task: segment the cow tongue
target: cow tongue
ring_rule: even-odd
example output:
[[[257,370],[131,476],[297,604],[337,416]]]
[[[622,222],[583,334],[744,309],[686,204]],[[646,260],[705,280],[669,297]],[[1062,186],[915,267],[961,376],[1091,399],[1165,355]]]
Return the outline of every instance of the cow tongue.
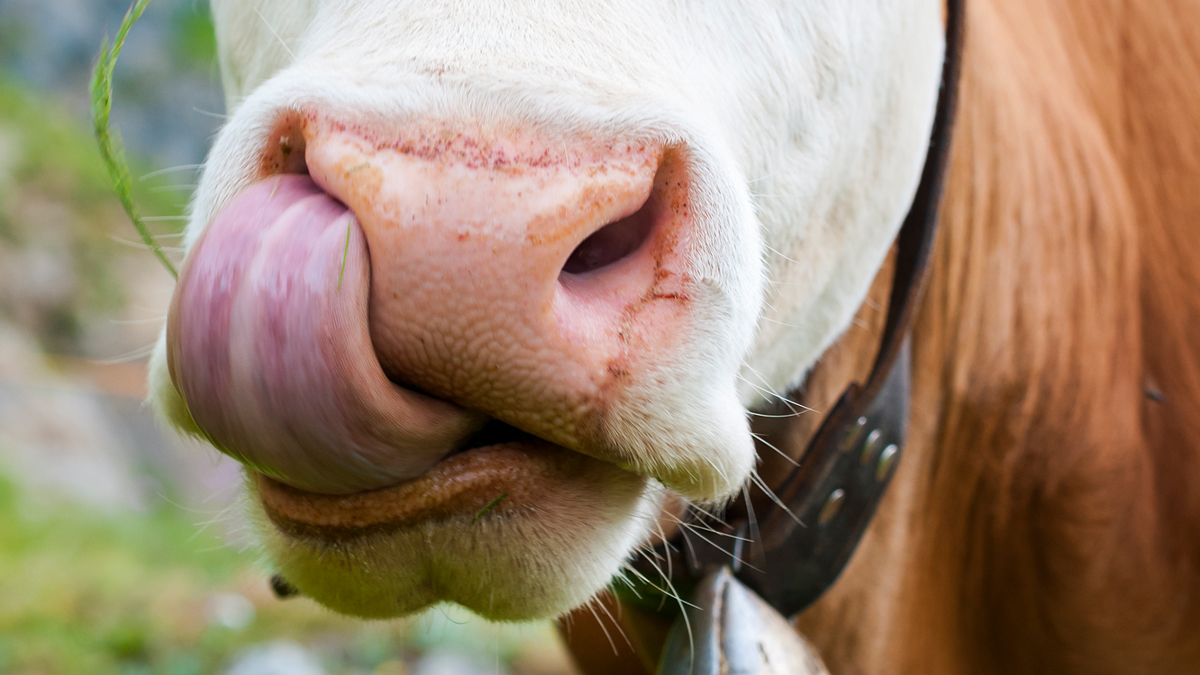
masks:
[[[313,492],[345,494],[389,486],[424,473],[481,423],[481,417],[446,402],[395,386],[381,371],[368,330],[369,261],[365,240],[353,215],[305,176],[287,175],[261,181],[238,196],[213,222],[193,248],[177,285],[168,327],[169,371],[195,422],[218,449],[289,485]]]

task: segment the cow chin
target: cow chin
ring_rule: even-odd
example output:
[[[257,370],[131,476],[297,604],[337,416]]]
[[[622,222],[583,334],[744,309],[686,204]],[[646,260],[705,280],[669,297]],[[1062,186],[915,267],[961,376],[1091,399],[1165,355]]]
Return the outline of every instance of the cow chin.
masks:
[[[541,440],[530,439],[461,451],[442,460],[422,476],[385,488],[343,495],[302,491],[247,467],[248,514],[260,544],[279,573],[302,594],[340,613],[366,618],[387,618],[408,615],[442,602],[453,602],[494,621],[524,621],[554,617],[584,604],[610,583],[632,552],[652,538],[665,502],[677,497],[657,479]],[[150,384],[157,413],[186,433],[205,438],[171,381],[162,346],[151,360]]]
[[[382,490],[340,497],[303,493],[258,474],[249,483],[262,508],[261,533],[267,550],[285,578],[308,596],[336,611],[370,619],[408,614],[440,602],[455,602],[492,621],[522,621],[558,615],[584,603],[610,580],[632,548],[645,539],[665,492],[648,479],[606,463],[540,443],[497,445],[456,455],[417,481]],[[497,476],[517,480],[500,485]]]

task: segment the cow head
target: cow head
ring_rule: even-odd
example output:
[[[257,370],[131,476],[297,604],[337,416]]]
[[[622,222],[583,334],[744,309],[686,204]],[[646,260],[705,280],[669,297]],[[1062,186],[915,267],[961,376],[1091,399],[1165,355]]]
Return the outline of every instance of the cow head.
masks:
[[[290,582],[333,609],[364,616],[391,616],[450,600],[497,620],[549,616],[586,602],[651,534],[667,497],[718,503],[737,493],[756,465],[746,408],[793,384],[848,324],[889,247],[917,184],[933,114],[942,50],[940,3],[930,0],[743,0],[574,2],[227,0],[213,3],[231,118],[216,140],[195,198],[184,264],[167,328],[152,363],[152,399],[168,420],[245,462],[268,553]]]

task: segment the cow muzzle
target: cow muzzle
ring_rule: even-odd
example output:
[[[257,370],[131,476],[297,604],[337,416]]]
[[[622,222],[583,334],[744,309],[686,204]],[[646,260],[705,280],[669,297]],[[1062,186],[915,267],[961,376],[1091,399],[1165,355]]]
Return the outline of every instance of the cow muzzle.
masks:
[[[386,133],[309,115],[283,125],[259,179],[226,204],[192,249],[180,277],[168,324],[169,373],[197,425],[216,447],[279,482],[305,492],[341,495],[385,488],[422,476],[449,457],[481,446],[536,447],[538,457],[551,444],[626,468],[639,462],[604,422],[628,386],[645,383],[657,355],[676,349],[688,328],[690,283],[686,262],[690,220],[687,175],[670,150],[658,144],[556,140],[512,130],[479,128],[468,123],[411,125]]]

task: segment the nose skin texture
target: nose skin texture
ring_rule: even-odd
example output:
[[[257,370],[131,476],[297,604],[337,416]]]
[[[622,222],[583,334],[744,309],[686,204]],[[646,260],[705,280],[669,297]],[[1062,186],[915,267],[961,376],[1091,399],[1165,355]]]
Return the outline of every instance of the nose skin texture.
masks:
[[[604,417],[629,384],[652,378],[655,358],[682,348],[688,326],[687,224],[686,181],[663,163],[661,146],[629,144],[546,143],[517,132],[491,132],[470,128],[411,130],[383,140],[365,131],[314,118],[305,123],[307,163],[314,180],[354,211],[368,242],[371,259],[370,331],[382,366],[393,380],[497,418],[560,445],[618,463],[633,461],[604,430]],[[623,219],[645,234],[607,236]],[[593,239],[600,253],[576,248],[603,228],[607,231]]]
[[[367,330],[368,260],[364,238],[352,214],[302,175],[270,178],[247,189],[216,218],[192,251],[179,279],[168,326],[170,374],[198,425],[218,448],[293,486],[315,492],[343,494],[387,486],[422,474],[481,422],[480,416],[390,383],[377,362]]]

